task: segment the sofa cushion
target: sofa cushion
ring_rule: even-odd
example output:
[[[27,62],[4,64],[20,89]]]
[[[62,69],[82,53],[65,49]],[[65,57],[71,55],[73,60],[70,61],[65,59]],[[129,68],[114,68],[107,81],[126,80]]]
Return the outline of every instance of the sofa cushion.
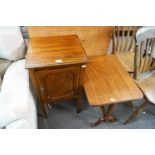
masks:
[[[13,122],[17,120],[18,119],[15,114],[12,107],[8,103],[4,104],[2,103],[5,103],[4,97],[3,99],[0,94],[0,103],[1,101],[0,108],[0,128],[3,128]],[[5,99],[9,99],[7,98],[9,97],[5,98]]]
[[[28,71],[25,67],[25,60],[18,60],[20,61],[13,62],[8,68],[4,76],[3,81],[3,82],[0,94],[0,126],[1,128],[5,126],[7,128],[37,128],[37,114],[36,110],[35,101],[31,93],[29,83],[29,76]]]
[[[0,90],[1,92],[2,78],[7,68],[11,63],[12,62],[7,60],[1,59],[0,60]]]
[[[2,79],[0,75],[0,91],[1,91]]]
[[[6,70],[11,63],[11,61],[2,59],[0,59],[0,76],[2,77],[4,74]]]
[[[24,40],[20,30],[20,27],[12,26],[8,27],[10,26],[5,26],[3,27],[4,26],[0,27],[0,58],[9,60],[13,61],[11,60],[17,60],[23,58],[24,58],[25,54],[25,51],[26,49]]]
[[[28,72],[24,67],[25,61],[26,60],[18,60],[20,61],[13,62],[8,68],[4,76],[0,94],[0,127],[6,126],[14,121],[25,118],[27,113],[28,100],[30,99],[28,98],[29,92],[29,82]],[[22,89],[21,87],[22,85]]]

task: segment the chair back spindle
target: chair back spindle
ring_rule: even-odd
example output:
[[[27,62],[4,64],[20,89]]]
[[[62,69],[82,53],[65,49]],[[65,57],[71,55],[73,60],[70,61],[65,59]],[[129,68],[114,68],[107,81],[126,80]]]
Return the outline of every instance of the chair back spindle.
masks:
[[[133,46],[135,45],[135,34],[138,28],[138,26],[115,26],[113,32],[113,53],[118,52],[118,51],[121,52],[127,52],[133,50]]]
[[[151,71],[155,68],[155,27],[143,27],[137,31],[136,38],[136,42],[135,65],[135,76],[133,77],[137,78],[139,74],[146,72]]]

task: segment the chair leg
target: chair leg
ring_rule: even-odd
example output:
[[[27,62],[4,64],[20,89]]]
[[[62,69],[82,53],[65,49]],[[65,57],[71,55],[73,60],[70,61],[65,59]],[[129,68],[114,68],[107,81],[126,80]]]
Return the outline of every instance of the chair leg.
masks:
[[[142,112],[145,107],[148,103],[147,101],[143,101],[145,102],[133,112],[123,124],[127,125],[125,124],[127,124],[133,119],[137,116],[138,116],[139,113]]]

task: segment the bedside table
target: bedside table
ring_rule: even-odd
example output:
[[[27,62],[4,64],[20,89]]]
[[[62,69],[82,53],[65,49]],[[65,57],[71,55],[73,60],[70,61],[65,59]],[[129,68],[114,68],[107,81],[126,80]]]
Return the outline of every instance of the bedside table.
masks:
[[[74,35],[69,36],[62,36],[46,37],[34,38],[30,39],[29,46],[26,58],[26,67],[29,71],[30,77],[41,108],[44,115],[47,119],[46,105],[49,104],[55,103],[58,101],[72,99],[77,99],[76,108],[77,106],[77,112],[81,111],[80,110],[80,79],[82,70],[87,62],[87,57],[78,37]]]

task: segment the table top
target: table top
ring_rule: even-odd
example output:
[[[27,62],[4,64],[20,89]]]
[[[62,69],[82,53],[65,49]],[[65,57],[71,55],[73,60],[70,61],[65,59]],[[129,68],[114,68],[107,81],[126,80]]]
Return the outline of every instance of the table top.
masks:
[[[78,37],[79,36],[73,35],[66,36],[68,35],[64,36],[57,36],[47,37],[31,38],[29,42],[28,53],[27,51],[26,60],[26,68],[33,68],[42,67],[63,65],[76,64],[82,64],[87,62],[87,57],[83,48]]]
[[[93,106],[101,106],[107,104],[111,104],[128,101],[139,99],[143,97],[142,93],[134,81],[125,70],[116,57],[111,55],[106,55],[104,56],[98,56],[90,58],[86,68],[85,70],[84,79],[84,87],[86,95],[90,105]]]

